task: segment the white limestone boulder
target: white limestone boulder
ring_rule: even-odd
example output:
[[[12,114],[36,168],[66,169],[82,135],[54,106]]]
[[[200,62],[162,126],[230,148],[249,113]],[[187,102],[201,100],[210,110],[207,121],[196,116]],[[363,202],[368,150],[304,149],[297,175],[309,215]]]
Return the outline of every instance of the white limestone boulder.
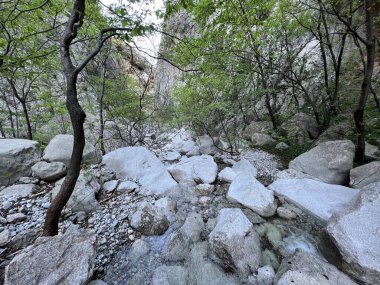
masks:
[[[237,272],[245,277],[254,272],[258,269],[261,255],[260,242],[259,236],[253,229],[253,225],[239,208],[223,208],[220,212],[217,218],[216,225],[210,234],[208,240],[210,249],[216,256],[223,267]]]
[[[233,202],[237,202],[248,208],[249,208],[258,214],[265,217],[269,217],[275,214],[276,208],[273,191],[270,190],[265,187],[251,175],[244,173],[242,173],[235,178],[231,184],[227,193],[227,199]]]
[[[214,182],[216,178],[218,169],[217,165],[214,161],[213,157],[206,155],[200,156],[194,156],[189,158],[183,157],[177,164],[171,165],[168,169],[171,174],[177,182],[186,181],[194,181],[198,183],[210,184]]]
[[[74,139],[73,135],[65,134],[61,134],[56,136],[51,140],[46,148],[45,147],[43,158],[45,161],[52,162],[61,162],[68,166],[69,166],[70,161],[73,149]],[[83,153],[83,158],[81,162],[89,164],[96,164],[101,162],[101,154],[91,143],[86,143]]]
[[[177,185],[176,181],[171,176],[164,165],[154,154],[144,147],[124,147],[111,152],[103,156],[103,162],[107,168],[115,172],[120,179],[126,179],[136,181],[147,194],[151,194],[162,195]]]
[[[340,251],[344,262],[343,266],[345,270],[363,282],[370,284],[380,284],[380,248],[379,244],[380,238],[380,181],[364,187],[356,197],[352,201],[347,208],[333,216],[328,224],[327,230],[331,238]]]
[[[339,184],[343,185],[348,183],[349,177],[349,172],[353,167],[353,162],[355,151],[355,146],[350,140],[340,140],[336,141],[330,141],[322,143],[297,157],[289,163],[289,168],[299,171],[312,176],[324,182],[332,184]]]
[[[345,208],[358,192],[358,190],[338,185],[329,184],[305,178],[303,179],[280,179],[268,186],[277,196],[284,197],[286,201],[297,206],[324,224],[326,223],[333,214]]]

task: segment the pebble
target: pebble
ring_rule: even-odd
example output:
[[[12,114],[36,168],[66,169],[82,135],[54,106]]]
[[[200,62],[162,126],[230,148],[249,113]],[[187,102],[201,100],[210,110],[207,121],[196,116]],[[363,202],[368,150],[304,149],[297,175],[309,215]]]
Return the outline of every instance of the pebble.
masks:
[[[288,209],[284,207],[278,207],[277,209],[277,213],[281,218],[288,219],[295,219],[297,216],[297,214],[293,212],[294,211]]]

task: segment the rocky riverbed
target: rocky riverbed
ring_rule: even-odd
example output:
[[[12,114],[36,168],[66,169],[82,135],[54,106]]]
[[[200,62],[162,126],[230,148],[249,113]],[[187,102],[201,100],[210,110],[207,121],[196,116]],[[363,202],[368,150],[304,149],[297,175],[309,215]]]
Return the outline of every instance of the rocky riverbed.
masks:
[[[374,260],[380,260],[378,245],[378,221],[373,219],[379,208],[380,184],[372,179],[361,190],[333,184],[332,177],[338,177],[340,181],[348,179],[352,168],[353,151],[349,141],[338,141],[321,145],[292,162],[293,168],[285,170],[274,156],[261,150],[246,150],[237,155],[223,154],[215,145],[215,140],[206,136],[195,139],[189,132],[182,130],[176,133],[166,134],[168,141],[163,146],[150,148],[136,147],[118,149],[100,158],[93,147],[87,146],[87,160],[94,164],[83,167],[73,195],[64,211],[60,224],[60,236],[52,238],[40,238],[46,209],[63,180],[53,181],[65,175],[70,148],[58,146],[69,141],[61,136],[51,140],[55,147],[47,147],[43,156],[44,162],[38,162],[40,154],[39,147],[29,141],[1,140],[6,152],[0,164],[8,163],[8,180],[4,176],[1,183],[14,185],[0,187],[0,247],[1,269],[5,284],[264,284],[380,284],[380,270]],[[360,171],[355,169],[352,176],[358,182]],[[12,160],[12,154],[18,155],[20,163]],[[24,166],[29,156],[33,158],[30,165]],[[361,232],[355,231],[355,227],[362,228]],[[369,218],[374,224],[367,226]]]

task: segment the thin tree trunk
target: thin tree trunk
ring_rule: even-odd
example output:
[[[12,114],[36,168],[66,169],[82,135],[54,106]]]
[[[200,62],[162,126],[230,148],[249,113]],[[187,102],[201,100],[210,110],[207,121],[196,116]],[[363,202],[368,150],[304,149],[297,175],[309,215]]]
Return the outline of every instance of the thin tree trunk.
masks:
[[[365,68],[365,72],[361,88],[361,94],[357,108],[354,113],[354,117],[357,133],[357,144],[355,156],[355,162],[362,165],[365,161],[365,134],[364,113],[367,100],[370,92],[371,87],[371,83],[374,67],[375,49],[374,23],[372,10],[373,6],[373,0],[364,0],[365,7],[366,23],[366,42],[367,60]]]
[[[68,172],[60,190],[48,209],[46,214],[46,218],[44,226],[44,236],[50,236],[58,234],[58,225],[62,210],[67,203],[75,187],[76,182],[79,175],[85,143],[84,127],[83,127],[86,116],[77,99],[77,88],[76,86],[77,76],[73,75],[67,74],[67,94],[66,105],[69,112],[74,133],[74,145],[69,167],[68,168]]]
[[[106,62],[106,58],[104,61],[102,77],[102,88],[101,95],[99,99],[99,115],[100,127],[99,134],[100,148],[103,155],[105,155],[106,154],[104,142],[104,128],[105,130],[104,121],[104,113],[103,115],[104,110],[103,103],[105,94],[106,84],[106,73],[107,69]]]
[[[27,128],[27,137],[29,140],[33,140],[33,136],[32,129],[30,121],[29,115],[26,104],[23,100],[21,103],[25,119]]]

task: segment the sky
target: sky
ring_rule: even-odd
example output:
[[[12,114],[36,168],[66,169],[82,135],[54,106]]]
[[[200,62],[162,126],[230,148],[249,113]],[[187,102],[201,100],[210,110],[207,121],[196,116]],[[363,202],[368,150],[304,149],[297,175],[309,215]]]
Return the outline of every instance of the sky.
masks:
[[[149,54],[154,56],[157,55],[161,37],[159,33],[155,33],[148,37],[141,37],[136,39],[136,43],[139,49],[144,51]],[[147,15],[145,22],[149,23],[153,23],[157,24],[161,23],[161,19],[157,18],[154,12],[164,7],[163,0],[151,0],[150,3],[140,4],[142,3],[137,3],[133,5],[133,8],[137,10],[148,9],[152,11],[151,15]],[[128,3],[128,1],[122,0],[101,0],[101,4],[109,6],[108,5],[120,3]],[[147,58],[147,59],[153,62],[156,60]]]

